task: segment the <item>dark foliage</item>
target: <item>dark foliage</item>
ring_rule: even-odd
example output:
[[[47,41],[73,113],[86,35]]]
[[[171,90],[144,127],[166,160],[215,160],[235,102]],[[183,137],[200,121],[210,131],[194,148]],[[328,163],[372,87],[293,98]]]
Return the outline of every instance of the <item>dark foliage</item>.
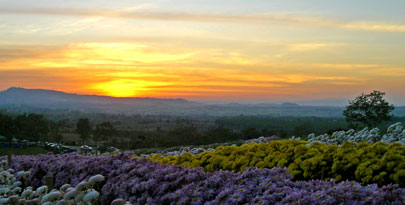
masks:
[[[76,131],[80,136],[81,140],[82,138],[83,143],[88,139],[90,138],[91,131],[92,131],[89,120],[86,118],[81,118],[83,119],[79,119],[79,121],[77,123],[77,127]]]
[[[374,127],[385,121],[391,120],[392,116],[390,113],[394,110],[394,106],[388,103],[384,98],[385,93],[380,91],[374,91],[369,94],[363,94],[360,96],[356,97],[353,101],[349,101],[349,104],[344,111],[343,114],[346,118],[346,120],[351,127],[358,127],[359,125],[371,127]]]
[[[17,137],[26,140],[32,141],[45,140],[47,137],[49,130],[48,121],[42,116],[44,115],[34,114],[26,114],[16,117],[15,121],[16,131]]]

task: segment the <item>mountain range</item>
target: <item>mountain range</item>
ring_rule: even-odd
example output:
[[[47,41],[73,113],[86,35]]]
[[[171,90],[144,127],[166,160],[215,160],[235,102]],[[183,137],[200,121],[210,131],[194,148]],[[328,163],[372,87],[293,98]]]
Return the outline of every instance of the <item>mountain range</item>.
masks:
[[[0,109],[19,112],[51,112],[56,110],[77,111],[92,113],[131,114],[151,115],[208,116],[224,116],[247,115],[262,115],[285,116],[324,116],[335,117],[342,116],[343,106],[319,106],[299,105],[295,103],[269,104],[262,103],[260,104],[242,104],[238,103],[218,104],[211,104],[189,101],[181,98],[175,99],[142,98],[134,97],[121,98],[105,96],[72,94],[53,90],[35,89],[29,89],[13,87],[0,92]],[[405,107],[398,107],[393,114],[401,116],[405,116]]]

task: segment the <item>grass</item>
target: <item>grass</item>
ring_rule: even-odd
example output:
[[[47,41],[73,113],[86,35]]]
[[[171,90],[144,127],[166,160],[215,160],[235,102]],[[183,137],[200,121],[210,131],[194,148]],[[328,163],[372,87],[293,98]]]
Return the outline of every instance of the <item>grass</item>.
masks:
[[[51,152],[50,151],[40,147],[34,147],[20,148],[16,148],[2,147],[0,144],[0,156],[2,156],[7,155],[10,151],[12,154],[13,155],[30,155],[45,154],[49,152]]]

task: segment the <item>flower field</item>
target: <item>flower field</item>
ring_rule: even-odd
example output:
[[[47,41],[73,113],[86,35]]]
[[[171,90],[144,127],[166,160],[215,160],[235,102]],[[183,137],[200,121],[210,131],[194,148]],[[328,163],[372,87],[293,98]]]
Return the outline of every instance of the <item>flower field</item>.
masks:
[[[169,165],[151,161],[145,158],[134,158],[131,153],[97,157],[73,154],[57,155],[15,156],[11,165],[14,170],[28,170],[32,173],[24,181],[35,188],[42,185],[44,176],[52,174],[55,178],[55,187],[59,188],[64,184],[70,184],[75,187],[82,181],[88,179],[97,174],[105,175],[105,180],[101,183],[100,201],[104,204],[108,204],[117,198],[121,198],[135,204],[222,204],[270,204],[279,203],[330,204],[342,203],[351,204],[366,204],[387,203],[400,204],[405,202],[405,189],[400,188],[396,185],[390,185],[379,187],[375,185],[368,185],[364,186],[357,182],[351,181],[340,182],[315,180],[303,181],[293,181],[287,169],[278,168],[268,169],[248,168],[241,172],[223,171],[206,172],[201,168],[187,168],[183,166]]]
[[[102,175],[91,176],[89,180],[84,180],[75,187],[73,187],[69,184],[66,184],[60,187],[60,190],[56,189],[49,190],[50,187],[44,185],[35,189],[31,186],[27,186],[23,184],[31,173],[28,171],[20,171],[16,173],[12,168],[5,170],[3,168],[6,163],[5,159],[0,165],[0,204],[42,204],[46,205],[59,204],[77,204],[82,205],[93,204],[98,201],[99,193],[93,187],[105,179]],[[24,189],[21,187],[24,186]]]
[[[328,134],[324,134],[317,136],[314,134],[310,134],[308,137],[308,142],[311,143],[316,142],[320,142],[328,144],[342,144],[345,142],[363,142],[365,141],[370,143],[377,142],[384,142],[388,144],[395,142],[402,143],[400,144],[405,145],[405,130],[401,123],[400,122],[390,125],[384,135],[380,134],[380,130],[377,128],[370,129],[366,128],[356,132],[355,130],[351,129],[347,131],[339,131],[335,132],[330,135]]]
[[[177,156],[169,156],[163,157],[159,155],[150,156],[152,160],[170,164],[181,165],[188,167],[203,167],[206,171],[227,170],[241,171],[251,166],[262,168],[285,167],[289,169],[294,180],[303,180],[318,179],[355,180],[364,184],[376,183],[382,185],[393,183],[398,184],[403,188],[405,185],[405,146],[397,143],[387,144],[379,142],[371,145],[367,142],[362,142],[357,144],[352,142],[347,142],[340,146],[335,144],[329,145],[318,143],[314,143],[308,146],[306,141],[282,140],[259,144],[253,143],[240,146],[233,146],[219,147],[213,152],[206,152],[196,155],[192,155],[187,153]]]
[[[53,176],[55,189],[42,197],[52,194],[63,202],[66,193],[71,192],[69,201],[77,197],[80,201],[88,193],[94,194],[92,200],[98,200],[102,204],[125,204],[129,202],[133,204],[297,204],[405,204],[405,146],[401,144],[404,131],[400,123],[389,127],[387,134],[380,136],[376,129],[353,132],[337,132],[329,136],[312,138],[308,141],[294,140],[272,140],[268,142],[258,143],[254,141],[240,146],[219,146],[214,150],[193,154],[181,152],[174,156],[160,154],[140,157],[130,152],[103,156],[91,156],[74,153],[59,155],[13,156],[12,163],[4,168],[9,169],[28,171],[29,175],[13,179],[11,175],[0,171],[3,175],[15,181],[20,180],[28,187],[17,189],[12,182],[7,183],[0,179],[0,188],[4,193],[0,192],[0,198],[4,201],[6,197],[15,197],[23,191],[37,190],[45,184],[45,176]],[[103,176],[103,180],[95,186],[81,192],[75,190],[92,180],[92,176]],[[13,188],[13,192],[5,191],[8,187]],[[66,184],[75,188],[66,189]],[[0,161],[7,158],[0,157]]]
[[[163,156],[158,154],[149,157],[153,161],[157,161],[168,164],[181,165],[192,168],[197,168],[201,167],[210,172],[219,170],[242,171],[249,167],[254,166],[260,168],[273,168],[275,167],[288,168],[294,180],[301,180],[322,179],[324,180],[335,179],[339,181],[346,180],[354,180],[365,185],[375,183],[379,185],[398,184],[402,187],[405,187],[405,147],[403,143],[405,135],[405,131],[399,122],[389,127],[385,135],[380,135],[377,127],[371,130],[365,129],[358,132],[351,130],[344,132],[336,132],[331,135],[324,134],[317,137],[311,134],[308,141],[290,140],[276,140],[265,143],[250,143],[240,146],[218,146],[214,152],[205,152],[193,155],[189,153],[185,153],[177,156]]]

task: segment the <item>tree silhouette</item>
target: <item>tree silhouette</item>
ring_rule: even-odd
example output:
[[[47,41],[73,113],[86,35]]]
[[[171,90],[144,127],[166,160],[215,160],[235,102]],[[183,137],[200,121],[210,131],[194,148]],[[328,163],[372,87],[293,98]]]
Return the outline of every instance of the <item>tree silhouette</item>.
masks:
[[[61,121],[56,122],[52,122],[48,123],[50,124],[49,128],[50,127],[49,137],[54,141],[58,143],[61,143],[62,139],[63,141],[63,136],[60,131],[63,126],[63,121],[59,120]]]
[[[359,124],[365,126],[372,127],[376,126],[382,122],[390,120],[393,117],[390,114],[391,111],[395,109],[395,107],[387,102],[384,98],[385,93],[380,91],[374,91],[369,94],[363,94],[360,96],[356,97],[353,101],[349,101],[349,104],[346,108],[343,113],[350,127],[357,127]]]
[[[80,137],[82,140],[82,144],[84,144],[86,140],[90,138],[91,128],[89,121],[87,118],[81,118],[83,119],[79,119],[79,121],[77,123],[77,127],[76,131],[80,136]]]
[[[26,114],[18,116],[15,120],[15,124],[16,128],[17,136],[18,137],[22,139],[33,141],[43,140],[47,138],[47,135],[49,131],[48,122],[43,116],[44,115],[34,114]]]
[[[104,122],[97,125],[94,133],[94,139],[97,143],[100,139],[102,141],[106,141],[114,135],[116,131],[112,124],[109,122]]]
[[[15,135],[15,125],[13,120],[11,116],[5,114],[1,114],[0,112],[0,136],[2,136],[6,137],[6,140],[10,142],[12,141],[12,139]]]

